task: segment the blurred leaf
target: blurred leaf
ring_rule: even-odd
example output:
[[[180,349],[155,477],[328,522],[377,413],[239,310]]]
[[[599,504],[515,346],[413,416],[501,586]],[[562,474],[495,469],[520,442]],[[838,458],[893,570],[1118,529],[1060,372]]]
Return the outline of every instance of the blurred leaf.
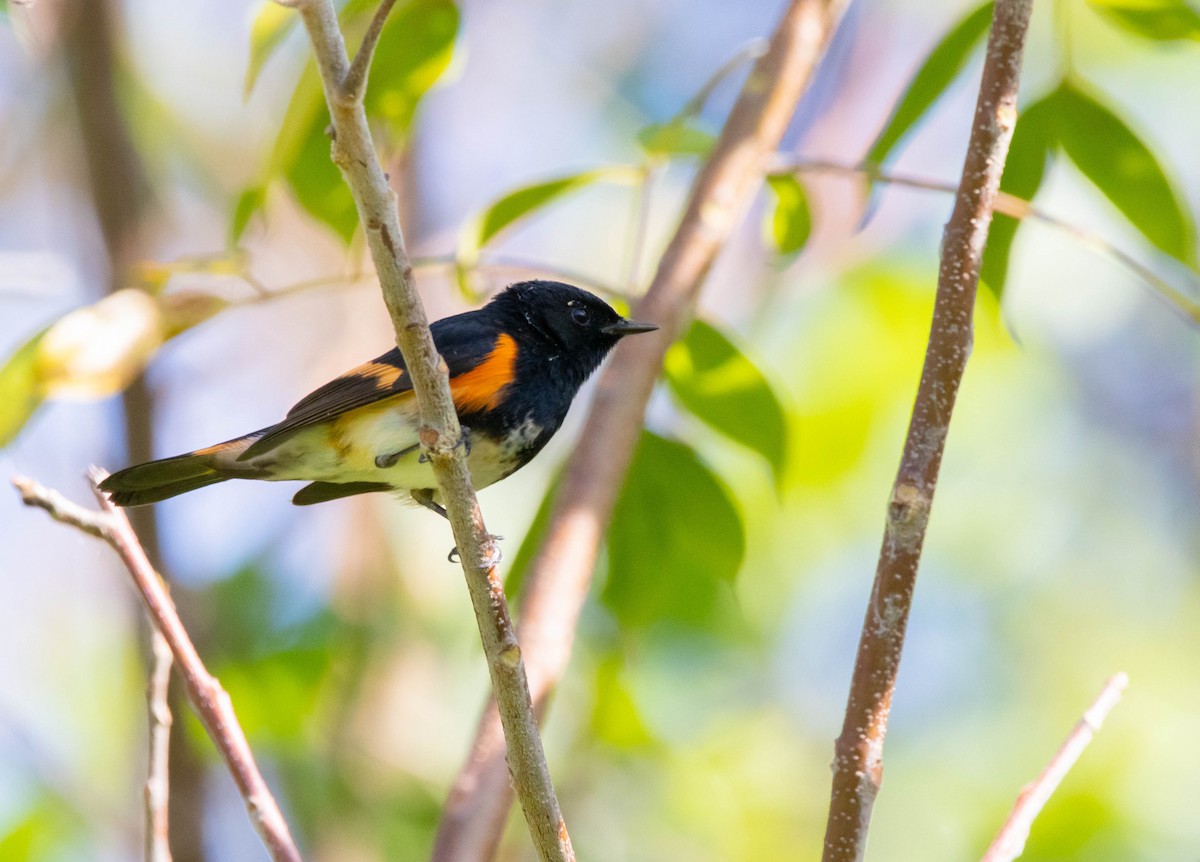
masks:
[[[909,132],[944,93],[966,65],[971,54],[987,31],[992,18],[993,2],[988,2],[970,12],[935,46],[917,72],[866,156],[868,163],[884,164]]]
[[[351,192],[331,158],[330,152],[331,142],[326,133],[328,115],[323,107],[311,116],[312,121],[302,138],[294,160],[287,167],[284,174],[296,199],[306,211],[332,229],[347,245],[359,226],[357,210]]]
[[[384,28],[373,59],[365,101],[368,117],[383,119],[396,144],[406,136],[420,100],[446,70],[451,60],[459,27],[459,12],[456,5],[448,0],[411,0],[393,10]]]
[[[774,174],[767,177],[768,187],[775,193],[776,205],[767,215],[764,221],[764,233],[780,254],[791,255],[798,253],[808,241],[812,226],[810,209],[805,188],[795,176],[788,174]]]
[[[665,375],[673,393],[689,411],[721,433],[757,452],[766,458],[777,478],[782,477],[787,443],[787,430],[784,410],[766,378],[750,359],[721,332],[709,324],[696,319],[684,338],[669,349],[664,364]]]
[[[529,185],[507,193],[466,222],[460,232],[456,254],[461,279],[467,270],[474,266],[483,247],[508,227],[562,197],[599,180],[628,182],[638,178],[638,173],[626,167],[609,167],[591,170]]]
[[[1032,201],[1039,189],[1044,176],[1048,156],[1053,144],[1050,117],[1054,109],[1051,101],[1044,99],[1028,107],[1020,113],[1005,165],[1000,187],[1002,191],[1027,201]],[[989,230],[982,261],[981,278],[997,299],[1002,297],[1006,282],[1009,259],[1020,221],[997,213]]]
[[[397,144],[407,133],[420,100],[450,63],[459,22],[457,6],[449,0],[411,0],[397,7],[388,18],[375,53],[364,102],[369,119],[379,119],[393,140],[384,143]],[[284,116],[266,175],[258,185],[264,187],[273,177],[284,177],[300,205],[349,244],[359,224],[351,193],[330,157],[329,118],[316,65],[311,60],[301,75]],[[266,196],[244,191],[233,211],[230,233],[239,238],[249,220],[263,205]],[[347,4],[340,17],[347,31],[362,30],[374,4],[354,2]]]
[[[745,538],[741,516],[724,486],[688,446],[643,431],[608,531],[609,574],[601,598],[625,628],[642,628],[665,619],[702,627],[716,623],[728,594],[728,586],[738,572],[744,556]]]
[[[111,395],[122,390],[143,371],[166,338],[162,309],[158,301],[143,290],[127,288],[113,293],[90,305],[72,311],[50,326],[43,336],[37,348],[36,371],[41,391],[48,397],[96,398]]]
[[[1089,5],[1109,21],[1127,31],[1141,37],[1159,41],[1193,40],[1200,41],[1200,14],[1187,0],[1089,0]]]
[[[304,744],[319,703],[322,687],[331,666],[331,655],[327,649],[310,648],[285,650],[263,656],[249,657],[226,664],[220,668],[219,677],[234,704],[241,724],[251,739],[266,739],[277,745]]]
[[[266,194],[266,186],[258,185],[246,189],[238,196],[231,219],[229,233],[229,239],[230,245],[236,245],[240,240],[252,217],[265,206]]]
[[[1184,204],[1152,151],[1114,112],[1074,85],[1064,82],[1051,97],[1057,141],[1074,164],[1126,217],[1152,244],[1177,259],[1190,263],[1195,260],[1194,245],[1195,228]]]
[[[696,127],[682,119],[676,119],[666,123],[650,124],[639,131],[636,139],[647,155],[658,157],[687,156],[707,156],[715,142],[715,136]]]
[[[546,533],[554,501],[558,491],[561,472],[561,467],[544,494],[538,509],[527,531],[505,578],[505,591],[510,602],[514,602],[524,586],[525,577]]]
[[[617,749],[630,749],[643,748],[655,742],[654,737],[642,719],[635,700],[626,684],[622,674],[623,662],[619,654],[614,654],[604,658],[596,667],[595,695],[590,732],[595,738]]]
[[[44,397],[37,372],[37,359],[38,347],[47,330],[43,330],[20,347],[0,370],[0,447],[6,446],[13,440],[40,405]]]
[[[299,17],[295,10],[281,5],[273,0],[263,0],[251,23],[249,60],[244,85],[244,98],[249,98],[262,68],[298,21]]]
[[[43,860],[68,858],[63,845],[69,845],[73,838],[77,838],[82,826],[77,815],[73,812],[57,797],[50,794],[42,794],[19,820],[6,824],[0,838],[0,858],[8,862],[39,862]]]

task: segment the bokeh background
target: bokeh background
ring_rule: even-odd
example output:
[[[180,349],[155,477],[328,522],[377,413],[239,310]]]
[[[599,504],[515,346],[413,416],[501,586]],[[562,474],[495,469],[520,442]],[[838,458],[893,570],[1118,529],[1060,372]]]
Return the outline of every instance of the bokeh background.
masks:
[[[1110,673],[1129,672],[1129,693],[1036,823],[1026,858],[1048,860],[1194,860],[1200,843],[1200,685],[1197,332],[1194,324],[1115,259],[1043,224],[1020,230],[1002,300],[981,290],[976,345],[951,431],[894,707],[869,855],[895,861],[977,857],[998,827],[1022,784],[1037,773]],[[862,180],[806,175],[815,230],[801,254],[780,255],[762,235],[772,198],[764,192],[709,279],[698,310],[760,369],[786,416],[786,458],[779,469],[701,423],[664,390],[652,402],[647,426],[692,448],[721,483],[744,529],[744,559],[708,593],[665,559],[660,583],[649,565],[644,590],[669,612],[638,615],[636,591],[616,600],[604,569],[583,614],[574,658],[545,728],[549,755],[576,848],[588,860],[779,860],[817,857],[826,816],[830,761],[929,321],[947,195],[881,187],[866,225]],[[452,540],[443,523],[380,495],[296,510],[285,486],[229,482],[158,506],[161,557],[204,656],[227,688],[309,859],[345,862],[426,857],[444,796],[466,751],[487,685],[462,573],[443,559]],[[145,398],[50,399],[0,454],[0,474],[29,474],[85,503],[84,467],[128,463],[127,423],[149,429],[163,457],[273,423],[301,394],[388,347],[391,329],[372,281],[349,278],[364,262],[361,241],[347,245],[276,177],[230,258],[230,217],[244,189],[261,186],[307,51],[301,32],[287,34],[243,97],[255,3],[108,1],[115,40],[114,92],[144,166],[150,210],[122,278],[152,262],[168,293],[214,295],[235,304],[162,346],[148,366]],[[447,255],[471,215],[517,186],[603,165],[641,164],[638,130],[669,118],[745,41],[771,32],[779,2],[466,2],[450,62],[391,157],[410,245],[417,256]],[[140,853],[145,629],[131,592],[109,549],[0,495],[0,858],[16,860],[123,860]],[[78,107],[80,47],[71,20],[81,3],[6,3],[0,28],[0,353],[6,358],[43,327],[109,292],[111,264],[88,173],[89,138]],[[1077,0],[1037,8],[1022,91],[1029,102],[1068,74],[1085,81],[1153,149],[1190,214],[1200,200],[1200,119],[1191,96],[1200,67],[1196,40],[1140,38]],[[854,2],[785,143],[787,151],[853,163],[865,153],[916,67],[970,5]],[[595,184],[546,208],[504,236],[496,251],[619,286],[626,284],[637,197],[628,185]],[[177,714],[176,860],[265,858],[231,784],[194,719]],[[1100,234],[1195,298],[1195,273],[1164,256],[1066,159],[1055,159],[1036,199],[1043,210]],[[954,182],[961,165],[980,62],[979,53],[906,143],[895,169]],[[531,467],[480,496],[490,529],[504,536],[511,560],[575,437],[581,404],[565,429]],[[674,226],[695,162],[679,158],[657,175],[639,284]],[[450,272],[429,267],[419,281],[432,317],[468,307]],[[741,79],[720,85],[695,125],[716,132]],[[685,501],[657,513],[660,529],[706,529]],[[521,821],[512,819],[501,857],[532,859]],[[319,279],[323,286],[257,302],[243,274],[272,290]],[[477,286],[494,290],[518,274],[483,268]]]

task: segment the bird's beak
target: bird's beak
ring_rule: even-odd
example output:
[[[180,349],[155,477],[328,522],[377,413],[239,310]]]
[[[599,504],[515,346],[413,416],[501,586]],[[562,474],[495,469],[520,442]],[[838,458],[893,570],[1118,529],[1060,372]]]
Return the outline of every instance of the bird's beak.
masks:
[[[657,325],[621,319],[614,323],[604,327],[600,330],[605,334],[620,337],[632,334],[654,331],[660,328]]]

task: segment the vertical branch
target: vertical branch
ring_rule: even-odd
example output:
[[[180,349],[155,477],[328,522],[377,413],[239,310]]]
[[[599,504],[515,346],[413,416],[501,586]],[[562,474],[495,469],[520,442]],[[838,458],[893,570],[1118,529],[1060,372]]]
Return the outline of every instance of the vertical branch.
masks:
[[[539,716],[569,660],[579,613],[591,581],[598,550],[640,432],[644,411],[669,344],[685,329],[700,288],[712,264],[760,186],[763,164],[777,147],[844,8],[846,0],[791,0],[762,56],[756,62],[711,153],[696,178],[681,222],[661,259],[648,292],[633,310],[634,317],[658,323],[662,332],[620,344],[598,382],[595,398],[563,479],[543,545],[526,575],[520,636],[527,654],[531,690]],[[489,703],[480,721],[471,753],[459,773],[439,827],[433,858],[439,862],[481,862],[493,856],[512,800],[504,765],[504,747],[496,710]]]
[[[842,731],[836,743],[831,798],[823,856],[824,862],[846,862],[863,859],[872,808],[881,783],[883,743],[925,534],[951,416],[973,340],[973,314],[980,266],[1000,179],[1016,119],[1016,100],[1021,62],[1032,0],[997,0],[967,155],[953,212],[945,228],[936,299],[924,365],[899,469],[888,503],[886,527],[874,583],[861,634]]]
[[[154,203],[148,177],[116,95],[120,28],[118,0],[91,0],[85,3],[65,4],[62,48],[74,97],[92,201],[108,257],[108,269],[101,276],[109,293],[125,286],[132,265],[142,256],[143,226],[152,215]],[[204,859],[203,836],[205,767],[186,734],[170,735],[170,783],[176,803],[170,810],[170,832],[177,862],[200,862]],[[154,458],[153,395],[143,376],[136,377],[122,394],[126,457],[134,464]],[[154,507],[142,507],[129,513],[152,564],[166,574],[159,550],[157,521]],[[168,690],[176,709],[184,700],[177,685]]]
[[[300,856],[276,802],[265,782],[234,712],[229,696],[205,667],[180,619],[164,583],[151,564],[123,510],[114,507],[97,485],[106,474],[94,468],[88,478],[102,510],[98,512],[84,509],[24,476],[12,479],[25,505],[44,509],[53,519],[76,527],[107,542],[120,556],[155,628],[164,638],[184,680],[189,699],[228,769],[245,803],[252,822],[274,862],[300,862]]]
[[[382,169],[370,133],[362,98],[374,39],[365,39],[353,64],[349,59],[332,0],[291,0],[300,13],[314,49],[333,128],[332,158],[352,192],[388,309],[421,412],[421,441],[442,491],[474,609],[507,744],[508,767],[537,852],[542,860],[573,861],[574,854],[548,769],[533,710],[524,662],[496,566],[498,555],[494,539],[486,529],[467,468],[459,423],[451,396],[446,365],[437,352],[417,290],[398,217],[396,198]],[[390,3],[385,1],[372,24],[372,33],[381,30]]]
[[[169,840],[169,754],[171,730],[173,719],[167,698],[173,660],[169,644],[158,630],[154,629],[151,634],[152,668],[147,690],[149,736],[147,778],[144,791],[145,801],[145,862],[172,862]]]

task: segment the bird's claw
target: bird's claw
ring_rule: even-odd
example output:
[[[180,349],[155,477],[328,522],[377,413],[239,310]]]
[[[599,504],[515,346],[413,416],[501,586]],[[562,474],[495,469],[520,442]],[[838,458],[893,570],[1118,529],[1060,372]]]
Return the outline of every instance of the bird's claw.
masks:
[[[491,568],[496,566],[502,561],[502,551],[499,544],[505,537],[493,534],[489,534],[489,540],[488,544],[484,549],[484,557],[483,562],[486,568]],[[458,563],[460,560],[460,554],[456,545],[449,553],[447,557],[448,561],[452,563]]]

